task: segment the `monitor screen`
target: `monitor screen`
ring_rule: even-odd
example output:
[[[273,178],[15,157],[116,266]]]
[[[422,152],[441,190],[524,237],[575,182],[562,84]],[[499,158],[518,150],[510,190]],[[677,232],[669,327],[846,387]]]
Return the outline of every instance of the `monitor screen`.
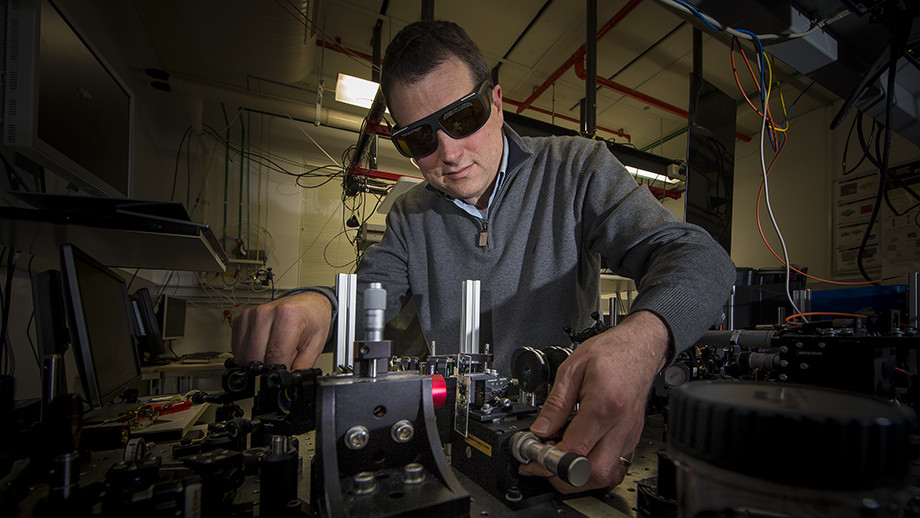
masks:
[[[54,0],[20,0],[4,3],[6,53],[2,71],[7,78],[2,93],[4,107],[2,143],[17,153],[17,162],[24,158],[66,179],[72,184],[92,194],[120,198],[130,197],[131,141],[133,118],[133,96],[125,84],[84,36],[80,33]]]
[[[112,401],[130,383],[140,378],[140,369],[130,317],[131,313],[126,286],[121,277],[73,245],[66,244],[61,247],[61,267],[65,306],[75,358],[80,374],[86,401],[93,407],[99,407]]]
[[[187,300],[169,295],[164,294],[160,298],[158,312],[160,326],[163,340],[171,340],[184,337],[187,306]]]
[[[166,352],[159,323],[155,313],[151,296],[147,288],[139,288],[131,298],[134,320],[134,333],[138,342],[138,348],[142,356],[143,361],[155,360]]]

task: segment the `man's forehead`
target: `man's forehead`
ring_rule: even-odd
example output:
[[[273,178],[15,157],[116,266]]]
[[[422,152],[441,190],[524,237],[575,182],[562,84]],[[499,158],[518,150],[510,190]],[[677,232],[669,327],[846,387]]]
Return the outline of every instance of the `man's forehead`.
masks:
[[[438,88],[433,88],[430,79],[434,77],[438,79],[437,86],[444,87],[454,84],[456,92],[447,99],[441,99],[441,105],[422,114],[415,114],[406,124],[411,124],[432,114],[455,102],[471,92],[474,87],[469,70],[461,64],[452,64],[448,61],[443,63],[417,80],[411,82],[395,81],[391,88],[390,97],[386,99],[388,108],[396,123],[400,125],[404,124],[400,114],[405,117],[405,112],[408,106],[399,106],[404,102],[408,103],[434,95],[441,95],[442,90]],[[394,103],[394,99],[399,102]]]

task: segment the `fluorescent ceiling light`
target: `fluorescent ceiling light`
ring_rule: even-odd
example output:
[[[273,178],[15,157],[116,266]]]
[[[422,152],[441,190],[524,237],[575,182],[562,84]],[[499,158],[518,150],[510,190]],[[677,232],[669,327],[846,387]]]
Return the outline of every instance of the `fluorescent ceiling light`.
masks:
[[[375,82],[340,73],[338,75],[335,91],[335,100],[346,103],[365,108],[370,108],[378,90],[379,84]]]
[[[634,167],[630,166],[625,166],[628,172],[633,175],[656,181],[667,183],[677,183],[680,181],[660,174],[658,174]]]

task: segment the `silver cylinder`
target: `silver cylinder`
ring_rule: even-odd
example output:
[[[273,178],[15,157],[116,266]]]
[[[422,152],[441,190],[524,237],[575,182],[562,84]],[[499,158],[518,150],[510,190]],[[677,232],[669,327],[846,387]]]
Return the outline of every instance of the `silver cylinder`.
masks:
[[[381,283],[371,283],[364,293],[365,329],[365,336],[367,341],[383,341],[384,319],[386,304],[386,292]]]

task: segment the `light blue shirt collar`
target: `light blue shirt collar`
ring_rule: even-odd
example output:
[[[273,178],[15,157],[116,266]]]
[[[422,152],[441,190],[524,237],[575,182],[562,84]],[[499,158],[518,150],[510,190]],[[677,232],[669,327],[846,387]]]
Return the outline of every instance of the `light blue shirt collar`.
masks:
[[[509,146],[507,138],[502,132],[503,142],[503,152],[501,161],[494,188],[491,193],[487,207],[487,210],[490,209],[495,196],[503,182],[508,161]],[[487,219],[487,211],[484,211],[472,204],[467,203],[459,199],[452,198],[453,203],[468,213],[481,219]]]

